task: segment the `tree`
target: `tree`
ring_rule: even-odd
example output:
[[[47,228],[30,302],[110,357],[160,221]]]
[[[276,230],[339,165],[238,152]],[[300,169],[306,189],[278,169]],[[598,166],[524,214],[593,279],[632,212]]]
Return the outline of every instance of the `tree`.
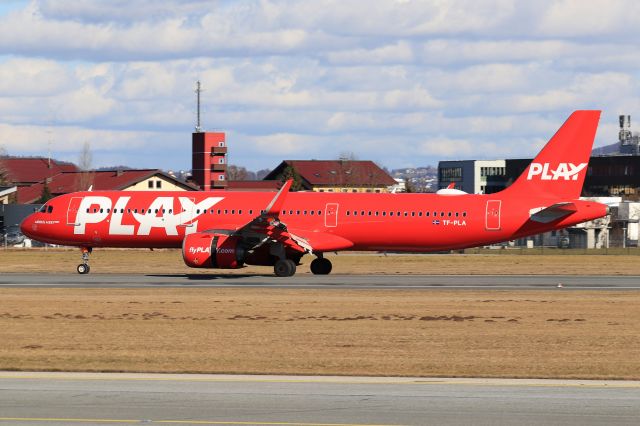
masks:
[[[415,184],[408,178],[406,178],[405,181],[405,192],[408,193],[414,193],[419,192]]]
[[[90,143],[86,140],[83,145],[82,149],[79,155],[78,166],[81,171],[79,175],[78,184],[79,190],[85,191],[89,189],[93,183],[94,178],[94,174],[91,170],[92,164],[92,153]]]
[[[290,179],[294,180],[290,189],[292,191],[299,191],[304,189],[301,176],[299,174],[292,165],[287,165],[283,172],[281,179],[283,183]]]
[[[40,197],[36,202],[36,204],[43,204],[45,203],[53,197],[48,186],[47,180],[46,182],[45,180],[42,192]]]
[[[227,168],[227,180],[231,180],[240,181],[248,179],[249,173],[245,167],[233,165],[231,163]]]
[[[259,170],[255,173],[256,177],[257,180],[261,180],[268,175],[271,171],[270,169],[262,169],[260,170]]]
[[[6,151],[1,145],[0,147],[0,185],[6,185],[8,182],[7,172],[5,168],[3,163],[4,157],[8,156],[7,155]]]

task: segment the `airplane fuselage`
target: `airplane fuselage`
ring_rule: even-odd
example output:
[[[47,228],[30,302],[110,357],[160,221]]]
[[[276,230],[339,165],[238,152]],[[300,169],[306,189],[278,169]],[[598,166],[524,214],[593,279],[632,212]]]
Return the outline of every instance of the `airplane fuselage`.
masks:
[[[310,234],[319,233],[336,235],[354,243],[343,249],[360,250],[435,251],[476,246],[513,239],[526,235],[562,228],[603,216],[607,209],[601,204],[589,201],[574,201],[580,204],[579,212],[560,220],[544,224],[529,221],[533,204],[542,207],[552,204],[553,200],[540,199],[537,204],[530,199],[507,198],[499,195],[373,194],[297,192],[288,194],[279,219],[289,227]],[[124,192],[97,191],[70,194],[58,197],[46,204],[51,211],[40,212],[30,217],[24,227],[39,234],[39,239],[54,244],[93,247],[126,247],[179,248],[187,234],[217,229],[236,230],[259,216],[274,194],[265,192]]]

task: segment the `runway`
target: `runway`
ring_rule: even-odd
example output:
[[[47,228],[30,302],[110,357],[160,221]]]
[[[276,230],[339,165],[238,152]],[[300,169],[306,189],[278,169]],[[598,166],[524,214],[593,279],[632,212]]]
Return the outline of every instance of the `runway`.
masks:
[[[567,425],[612,424],[636,424],[640,414],[640,382],[534,380],[329,377],[124,374],[61,373],[28,373],[0,372],[0,423],[27,425],[109,424],[290,425],[380,425],[469,424],[484,425],[507,424],[563,424]]]
[[[71,274],[20,274],[8,273],[0,276],[0,287],[71,288],[145,288],[149,287],[168,288],[206,287],[223,288],[328,289],[396,290],[400,289],[423,290],[445,289],[450,290],[526,290],[547,290],[561,286],[565,290],[640,290],[640,276],[599,276],[515,275],[338,275],[316,276],[308,274],[299,274],[293,277],[281,278],[269,275],[180,274],[166,275],[92,274],[87,275]]]

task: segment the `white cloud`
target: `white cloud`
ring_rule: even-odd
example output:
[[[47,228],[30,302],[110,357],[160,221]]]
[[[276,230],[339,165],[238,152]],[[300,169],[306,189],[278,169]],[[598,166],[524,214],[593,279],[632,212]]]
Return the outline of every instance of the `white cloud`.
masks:
[[[228,131],[232,161],[254,168],[274,167],[282,158],[335,158],[346,149],[389,166],[432,164],[443,157],[525,157],[550,137],[574,108],[597,108],[605,110],[597,144],[611,143],[617,137],[617,113],[640,114],[640,94],[634,70],[640,66],[640,43],[631,28],[640,17],[640,6],[630,1],[560,1],[518,2],[513,0],[337,1],[302,2],[282,0],[228,1],[180,0],[139,1],[31,0],[24,8],[11,8],[0,19],[0,141],[14,154],[41,152],[47,139],[46,128],[59,133],[54,139],[54,152],[69,156],[84,139],[99,140],[104,160],[185,170],[189,165],[190,134],[195,122],[195,80],[203,81],[203,122],[206,128]]]

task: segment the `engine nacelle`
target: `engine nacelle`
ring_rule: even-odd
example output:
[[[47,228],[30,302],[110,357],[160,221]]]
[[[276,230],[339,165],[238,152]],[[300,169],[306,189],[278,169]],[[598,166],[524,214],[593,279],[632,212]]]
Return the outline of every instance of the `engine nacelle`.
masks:
[[[188,234],[183,241],[183,245],[182,249],[184,262],[187,266],[195,268],[210,268],[233,269],[242,267],[244,263],[245,253],[240,244],[240,239],[235,236],[230,236],[218,234],[200,233]]]

